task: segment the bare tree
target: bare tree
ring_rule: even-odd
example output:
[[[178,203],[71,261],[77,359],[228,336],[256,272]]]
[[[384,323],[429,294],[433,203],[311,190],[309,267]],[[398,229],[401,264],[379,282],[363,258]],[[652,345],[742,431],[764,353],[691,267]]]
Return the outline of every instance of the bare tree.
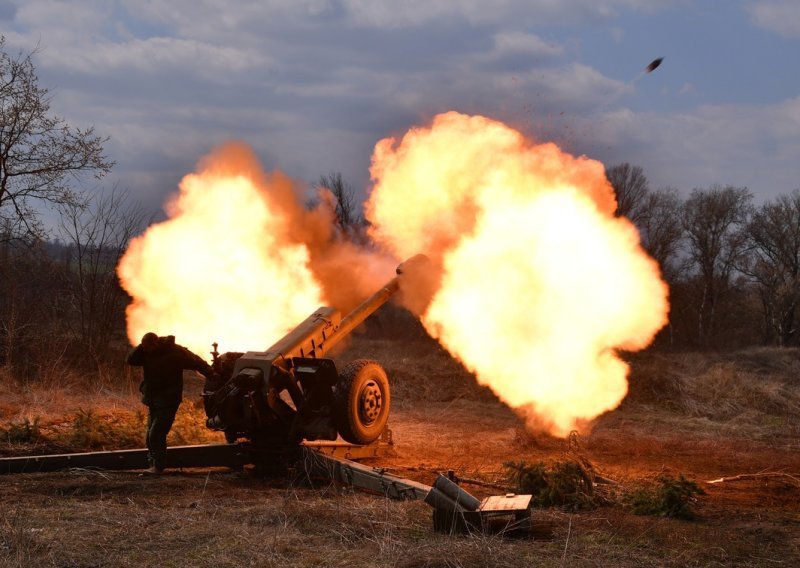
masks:
[[[128,192],[115,188],[109,192],[101,193],[88,202],[70,202],[61,207],[61,236],[70,247],[70,257],[67,261],[67,272],[69,276],[66,292],[66,299],[73,311],[73,317],[69,319],[73,330],[87,354],[98,364],[114,330],[121,327],[120,319],[128,298],[120,288],[115,270],[132,237],[139,233],[145,223],[145,216],[140,206],[130,203]]]
[[[5,228],[0,238],[6,239],[29,236],[40,237],[43,233],[36,208],[37,203],[61,205],[78,203],[80,199],[69,182],[87,172],[100,177],[109,171],[113,164],[104,154],[103,145],[108,139],[96,136],[92,126],[84,130],[71,128],[62,119],[50,114],[50,97],[47,90],[39,86],[32,58],[34,52],[11,57],[5,50],[5,38],[0,35],[0,216]]]
[[[666,278],[670,281],[676,274],[678,267],[675,261],[680,248],[683,232],[681,213],[682,202],[675,188],[663,188],[656,191],[650,191],[648,180],[641,167],[632,165],[626,162],[611,167],[606,170],[607,177],[615,192],[617,203],[616,215],[630,219],[639,229],[643,247],[659,264]]]
[[[715,185],[706,190],[695,189],[684,205],[682,219],[688,242],[688,255],[694,269],[698,290],[695,298],[697,317],[697,340],[700,345],[709,345],[715,331],[720,304],[731,290],[734,273],[746,251],[747,243],[746,228],[752,208],[752,196],[747,188]]]
[[[665,280],[671,283],[676,279],[681,268],[678,258],[684,233],[681,215],[682,202],[675,188],[663,188],[652,192],[648,193],[642,204],[638,218],[637,223],[645,250],[658,262]]]
[[[606,171],[606,176],[614,189],[617,201],[617,216],[625,216],[638,225],[650,191],[648,181],[641,167],[631,166],[628,162],[613,166]]]
[[[346,231],[353,229],[357,225],[361,224],[361,219],[357,209],[357,204],[353,187],[345,182],[340,172],[334,172],[327,176],[321,176],[320,181],[314,186],[318,189],[323,188],[329,190],[336,202],[335,211],[337,225],[343,230]]]
[[[748,227],[752,253],[743,266],[743,270],[754,279],[757,285],[765,319],[766,341],[784,346],[798,343],[796,333],[798,304],[800,300],[800,189],[766,203],[754,213]]]

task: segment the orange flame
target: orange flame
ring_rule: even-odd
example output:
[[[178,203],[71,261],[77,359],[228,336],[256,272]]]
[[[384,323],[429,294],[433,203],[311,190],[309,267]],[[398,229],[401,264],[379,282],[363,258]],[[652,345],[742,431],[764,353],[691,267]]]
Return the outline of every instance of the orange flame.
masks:
[[[387,138],[376,144],[371,171],[375,184],[366,207],[373,238],[402,259],[420,251],[430,256],[441,270],[441,285],[421,317],[427,330],[505,402],[527,416],[529,425],[562,435],[618,405],[627,392],[627,365],[615,355],[615,349],[637,350],[646,347],[668,319],[667,287],[661,280],[657,264],[642,250],[636,229],[628,220],[612,216],[617,204],[600,162],[568,155],[553,144],[533,144],[512,128],[490,119],[451,112],[437,116],[430,128],[411,129],[400,142]]]
[[[230,144],[202,161],[198,173],[185,176],[180,184],[180,194],[167,208],[170,219],[150,227],[145,234],[133,241],[118,267],[121,283],[134,299],[127,309],[128,336],[132,344],[137,344],[144,333],[152,330],[160,335],[175,334],[178,342],[199,354],[208,353],[212,342],[217,341],[223,350],[263,350],[324,303],[322,289],[311,271],[309,247],[297,237],[297,217],[303,209],[290,181],[279,174],[265,177],[250,150],[239,144]]]

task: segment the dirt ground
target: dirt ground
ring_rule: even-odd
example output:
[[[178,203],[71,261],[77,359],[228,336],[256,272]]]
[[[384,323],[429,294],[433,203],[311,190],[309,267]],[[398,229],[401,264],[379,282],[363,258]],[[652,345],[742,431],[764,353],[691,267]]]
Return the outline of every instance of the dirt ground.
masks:
[[[570,442],[526,431],[519,418],[490,394],[445,353],[424,342],[401,348],[391,341],[360,338],[347,352],[382,360],[392,378],[394,455],[368,463],[431,484],[437,472],[452,470],[459,476],[505,487],[509,484],[506,461],[554,462],[579,454],[607,481],[602,488],[611,498],[607,504],[575,513],[558,508],[533,509],[533,521],[549,530],[523,540],[480,535],[452,536],[433,533],[430,508],[422,502],[399,502],[327,486],[308,488],[284,479],[257,479],[250,471],[208,470],[172,470],[159,479],[140,477],[137,472],[99,472],[76,469],[59,473],[15,475],[0,479],[0,563],[5,566],[395,566],[399,567],[522,566],[800,566],[800,445],[798,411],[791,393],[800,390],[794,354],[760,352],[723,358],[652,357],[632,361],[631,392],[621,408],[598,419],[591,429]],[[694,503],[695,521],[634,515],[617,496],[664,473],[693,480],[706,492]],[[765,385],[763,392],[737,390],[735,407],[730,392],[755,380]],[[722,380],[726,387],[700,405],[705,396],[695,380],[714,390]],[[464,487],[480,497],[499,491],[465,482]],[[706,481],[743,474],[759,474],[709,485]],[[7,404],[4,419],[19,408]],[[664,386],[671,379],[679,388]]]

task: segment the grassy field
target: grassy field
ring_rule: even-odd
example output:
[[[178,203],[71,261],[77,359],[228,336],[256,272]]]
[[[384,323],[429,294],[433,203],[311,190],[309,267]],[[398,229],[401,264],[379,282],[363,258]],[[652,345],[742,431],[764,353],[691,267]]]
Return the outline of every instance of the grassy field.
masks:
[[[173,470],[159,479],[142,478],[135,472],[96,472],[77,469],[61,473],[16,475],[0,479],[0,564],[7,566],[394,566],[398,567],[529,566],[796,566],[800,561],[800,358],[795,350],[759,349],[727,354],[639,354],[628,357],[632,370],[629,394],[619,409],[601,417],[587,430],[567,441],[525,431],[521,421],[433,342],[421,338],[402,341],[358,335],[342,358],[368,357],[382,361],[392,380],[395,454],[374,464],[429,484],[439,471],[454,470],[458,476],[496,486],[463,485],[479,497],[515,487],[509,462],[541,467],[550,483],[565,483],[564,464],[582,464],[598,482],[586,499],[567,499],[533,509],[537,532],[532,539],[510,539],[487,535],[447,536],[432,532],[431,509],[421,502],[399,502],[324,486],[314,488],[285,479],[259,480],[252,473],[223,470]],[[82,384],[80,380],[22,387],[0,376],[0,453],[6,454],[141,446],[144,410],[135,396],[136,378],[121,369],[118,379],[102,386]],[[201,410],[196,404],[200,383],[191,379],[170,444],[220,441],[220,436],[204,430]],[[688,520],[668,516],[669,491],[690,486],[703,490],[678,496],[695,518]],[[711,485],[707,481],[742,476]]]

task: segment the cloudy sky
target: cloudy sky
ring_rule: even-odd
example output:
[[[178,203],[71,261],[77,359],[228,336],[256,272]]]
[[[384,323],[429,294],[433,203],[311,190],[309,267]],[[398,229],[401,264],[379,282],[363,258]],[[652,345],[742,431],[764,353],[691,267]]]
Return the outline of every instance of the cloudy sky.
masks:
[[[99,133],[112,137],[106,148],[117,165],[105,183],[119,182],[152,211],[207,151],[232,138],[252,144],[267,169],[279,169],[307,183],[336,170],[362,192],[368,186],[370,153],[377,140],[426,123],[438,112],[453,110],[501,119],[534,139],[554,141],[574,154],[585,154],[611,165],[626,161],[643,167],[653,187],[672,186],[684,192],[718,183],[749,187],[760,201],[800,187],[800,0],[265,0],[0,0],[0,27],[9,51],[33,50],[41,84],[54,94],[52,108],[74,126],[94,125]],[[642,71],[652,59],[663,56],[664,64],[650,75]]]

